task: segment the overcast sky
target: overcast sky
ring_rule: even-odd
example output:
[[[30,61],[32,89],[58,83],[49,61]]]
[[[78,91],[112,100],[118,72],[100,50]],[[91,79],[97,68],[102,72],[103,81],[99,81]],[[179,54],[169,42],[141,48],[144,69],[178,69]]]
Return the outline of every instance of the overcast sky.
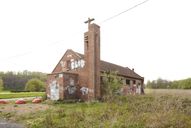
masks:
[[[159,78],[170,80],[174,80],[187,78],[191,76],[191,46],[191,0],[150,0],[139,6],[116,17],[106,21],[105,20],[139,4],[145,0],[0,0],[0,71],[21,71],[25,70],[49,73],[53,70],[56,65],[67,49],[72,49],[77,52],[83,53],[83,34],[87,29],[87,24],[83,24],[88,17],[95,18],[94,24],[95,23],[101,26],[101,59],[107,61],[126,67],[134,68],[136,72],[142,76],[147,80],[151,80]]]

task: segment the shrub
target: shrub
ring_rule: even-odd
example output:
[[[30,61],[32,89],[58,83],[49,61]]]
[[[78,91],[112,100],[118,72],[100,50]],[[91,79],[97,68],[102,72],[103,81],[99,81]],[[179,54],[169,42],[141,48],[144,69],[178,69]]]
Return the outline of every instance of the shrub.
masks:
[[[0,90],[1,92],[4,88],[3,81],[0,77]]]
[[[103,75],[103,79],[101,89],[102,97],[103,95],[105,101],[106,100],[113,98],[112,97],[117,95],[120,94],[120,90],[122,86],[122,82],[120,77],[117,74],[117,72],[112,72],[108,71],[110,72],[104,72]]]
[[[29,80],[26,84],[25,89],[27,91],[36,92],[45,91],[45,83],[38,79],[33,79]]]

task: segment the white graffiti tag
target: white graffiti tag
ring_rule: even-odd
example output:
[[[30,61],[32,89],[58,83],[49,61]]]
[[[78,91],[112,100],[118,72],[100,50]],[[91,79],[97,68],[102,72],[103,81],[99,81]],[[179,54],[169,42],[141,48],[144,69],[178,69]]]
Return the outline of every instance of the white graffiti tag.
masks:
[[[83,95],[89,94],[88,93],[89,89],[86,87],[82,87],[80,90],[82,94]]]

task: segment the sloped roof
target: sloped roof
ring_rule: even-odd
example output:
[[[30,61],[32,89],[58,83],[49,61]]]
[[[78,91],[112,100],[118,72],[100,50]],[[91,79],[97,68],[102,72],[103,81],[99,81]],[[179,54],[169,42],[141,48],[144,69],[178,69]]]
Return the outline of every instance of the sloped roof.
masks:
[[[111,63],[101,60],[100,63],[100,70],[103,71],[117,71],[119,75],[126,76],[126,77],[130,77],[140,79],[145,79],[139,75],[135,72],[127,67],[124,67]],[[84,58],[84,55],[79,53],[75,52],[77,54],[82,58]]]

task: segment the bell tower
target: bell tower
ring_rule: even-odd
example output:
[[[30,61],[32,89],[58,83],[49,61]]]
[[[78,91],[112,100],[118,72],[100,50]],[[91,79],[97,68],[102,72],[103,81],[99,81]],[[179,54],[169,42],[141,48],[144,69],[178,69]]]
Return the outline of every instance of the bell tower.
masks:
[[[89,90],[88,96],[88,100],[96,99],[100,98],[100,26],[97,25],[93,23],[92,25],[91,22],[91,21],[95,20],[93,19],[88,18],[88,20],[84,23],[88,23],[88,31],[84,33],[84,51],[86,67],[87,77],[87,86]]]

